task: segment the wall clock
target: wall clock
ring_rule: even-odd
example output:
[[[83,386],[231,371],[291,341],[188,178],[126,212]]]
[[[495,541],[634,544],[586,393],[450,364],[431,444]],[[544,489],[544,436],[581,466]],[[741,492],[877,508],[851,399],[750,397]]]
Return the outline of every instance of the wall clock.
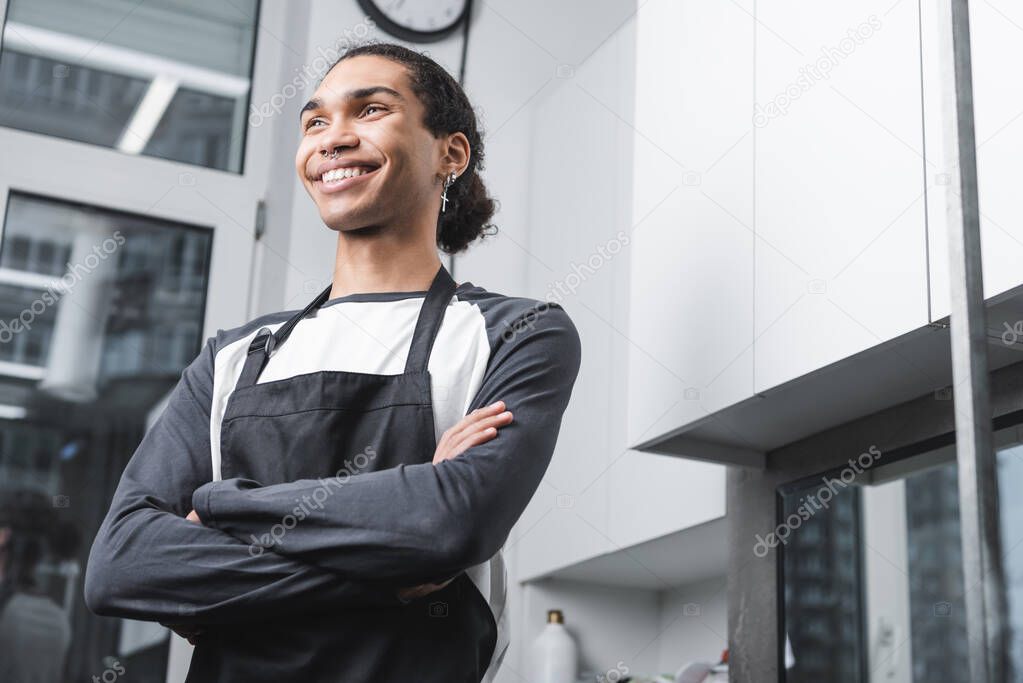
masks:
[[[427,43],[439,41],[454,31],[461,23],[465,15],[469,0],[358,0],[360,7],[387,33],[405,41],[421,43]]]

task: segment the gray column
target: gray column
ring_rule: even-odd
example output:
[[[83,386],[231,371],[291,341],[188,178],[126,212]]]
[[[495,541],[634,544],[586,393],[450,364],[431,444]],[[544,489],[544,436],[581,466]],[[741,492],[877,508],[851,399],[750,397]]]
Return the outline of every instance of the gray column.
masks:
[[[943,0],[940,55],[945,93],[944,134],[947,152],[945,164],[954,191],[948,193],[948,222],[951,298],[950,325],[962,546],[971,678],[974,683],[1000,683],[1007,679],[1006,634],[1007,607],[1001,558],[997,466],[992,440],[992,416],[988,369],[986,323],[983,289],[968,9],[968,0]]]

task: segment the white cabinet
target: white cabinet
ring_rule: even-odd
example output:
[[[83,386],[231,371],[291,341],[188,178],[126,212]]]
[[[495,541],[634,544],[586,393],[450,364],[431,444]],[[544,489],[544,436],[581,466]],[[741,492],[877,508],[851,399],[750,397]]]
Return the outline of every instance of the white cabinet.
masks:
[[[628,362],[628,443],[634,446],[753,394],[753,297],[754,293],[753,134],[749,116],[753,102],[753,1],[712,3],[688,1],[649,4],[637,15],[637,54],[634,115]]]
[[[1023,83],[1005,68],[1023,62],[1023,43],[1019,40],[1023,11],[1018,2],[992,0],[988,2],[970,4],[971,47],[982,254],[985,298],[994,297],[1023,283],[1023,194],[1019,189],[1023,180],[1023,166],[1019,163],[1023,148]],[[937,32],[941,18],[927,5],[923,16],[925,117],[928,157],[935,162],[928,165],[930,262],[931,282],[931,320],[947,316],[950,308],[946,210],[950,188],[947,184],[943,121],[947,114],[942,105],[942,84],[937,52]]]
[[[757,2],[755,145],[755,390],[763,391],[927,323],[927,259],[920,68],[917,4],[871,0],[855,3],[806,3],[789,0]]]

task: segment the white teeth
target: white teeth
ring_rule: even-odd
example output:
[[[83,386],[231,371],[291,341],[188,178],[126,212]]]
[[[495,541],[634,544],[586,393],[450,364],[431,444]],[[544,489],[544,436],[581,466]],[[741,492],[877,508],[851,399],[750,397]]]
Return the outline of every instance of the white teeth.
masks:
[[[340,180],[365,174],[375,169],[369,167],[350,167],[346,168],[340,168],[331,170],[324,173],[321,179],[324,182],[331,182]]]

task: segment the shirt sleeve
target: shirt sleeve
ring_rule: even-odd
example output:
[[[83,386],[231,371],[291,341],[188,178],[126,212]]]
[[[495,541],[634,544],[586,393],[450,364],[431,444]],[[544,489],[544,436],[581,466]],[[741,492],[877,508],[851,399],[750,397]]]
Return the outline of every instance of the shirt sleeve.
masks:
[[[84,600],[94,614],[170,623],[229,623],[260,617],[351,607],[400,605],[395,586],[376,581],[351,581],[300,559],[283,556],[234,537],[221,530],[187,520],[193,491],[212,476],[209,429],[213,376],[214,338],[208,339],[201,353],[183,372],[162,413],[145,434],[121,476],[108,511],[91,546],[84,579]]]
[[[248,478],[233,478],[204,484],[194,492],[193,505],[204,522],[239,538],[272,538],[269,547],[282,556],[302,558],[353,579],[374,577],[415,583],[442,580],[491,558],[498,551],[535,492],[549,464],[580,365],[581,350],[578,332],[567,314],[558,304],[548,303],[546,309],[532,309],[507,326],[494,343],[482,383],[469,411],[502,400],[513,414],[512,422],[499,428],[496,436],[436,465],[429,462],[354,474],[338,485],[309,515],[280,535],[269,532],[294,510],[295,501],[324,487],[322,480],[306,479],[264,486]]]

